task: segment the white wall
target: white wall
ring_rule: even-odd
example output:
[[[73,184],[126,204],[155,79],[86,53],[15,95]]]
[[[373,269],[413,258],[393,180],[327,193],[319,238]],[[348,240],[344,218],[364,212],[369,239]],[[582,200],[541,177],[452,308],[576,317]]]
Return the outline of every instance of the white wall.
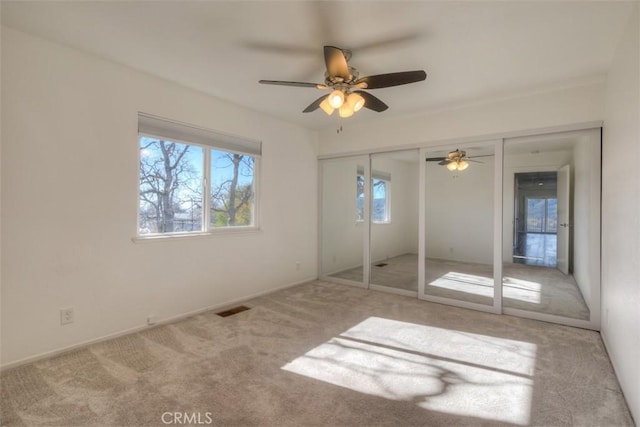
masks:
[[[639,33],[640,19],[637,4],[624,32],[610,68],[606,88],[606,109],[603,140],[602,244],[602,334],[623,391],[636,422],[640,422],[640,204],[640,103],[640,50]]]
[[[600,271],[595,263],[590,260],[594,259],[592,252],[600,247],[600,230],[597,226],[598,219],[594,217],[600,209],[600,200],[599,193],[601,181],[600,130],[591,130],[574,145],[572,168],[573,212],[572,216],[573,226],[573,274],[588,307],[594,313],[593,302],[600,303],[596,292],[598,285],[591,280],[600,276]]]
[[[317,277],[317,189],[316,135],[308,130],[236,106],[174,84],[92,56],[3,27],[2,34],[2,359],[4,365],[65,347],[144,325],[148,314],[154,314],[161,320]],[[136,232],[138,166],[137,111],[144,112],[263,141],[263,157],[261,167],[261,233],[135,243],[131,242]],[[59,323],[59,308],[74,307],[76,323],[62,327]]]
[[[483,135],[503,134],[510,132],[603,120],[604,85],[599,82],[591,85],[574,87],[524,96],[492,101],[438,111],[429,111],[418,115],[402,117],[384,117],[385,112],[380,114],[370,121],[355,123],[344,122],[342,133],[338,134],[332,128],[319,133],[319,151],[323,155],[413,144],[436,145],[448,139],[473,137],[477,140],[486,140]]]

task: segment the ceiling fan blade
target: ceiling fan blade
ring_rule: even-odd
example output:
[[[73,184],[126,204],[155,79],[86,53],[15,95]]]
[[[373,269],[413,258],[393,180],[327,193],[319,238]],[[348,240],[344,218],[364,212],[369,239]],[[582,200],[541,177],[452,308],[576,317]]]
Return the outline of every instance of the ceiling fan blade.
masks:
[[[326,67],[327,71],[330,76],[336,76],[341,77],[346,80],[350,79],[349,78],[349,70],[344,52],[340,49],[336,47],[330,46],[324,46],[324,55]]]
[[[450,161],[445,159],[445,160],[440,161],[438,164],[439,165],[448,165],[446,164],[450,163]]]
[[[429,161],[442,161],[446,159],[445,157],[433,157],[431,158],[427,158],[424,160]]]
[[[284,86],[305,87],[309,87],[321,89],[326,89],[327,87],[326,85],[322,84],[302,82],[283,81],[267,80],[259,80],[260,85],[261,84],[280,85]]]
[[[410,71],[391,73],[369,76],[363,77],[357,80],[355,84],[365,83],[367,85],[362,89],[374,89],[383,88],[407,84],[422,81],[426,79],[426,72],[423,70],[417,70],[415,71]]]
[[[409,42],[413,41],[421,37],[420,33],[414,31],[407,33],[399,34],[389,37],[382,39],[373,40],[367,43],[352,47],[352,51],[360,53],[380,49],[391,48],[395,45],[405,44]]]
[[[314,111],[319,108],[320,105],[323,100],[327,98],[327,95],[323,95],[317,99],[308,106],[303,110],[303,113],[308,113]]]
[[[270,53],[301,56],[304,55],[311,57],[317,55],[317,48],[315,48],[299,45],[264,41],[252,40],[240,42],[242,46],[252,50]]]
[[[468,159],[465,161],[470,162],[481,164],[484,164],[484,162],[479,161],[471,159]]]
[[[389,107],[382,101],[376,97],[366,92],[357,90],[353,92],[359,94],[365,99],[364,107],[372,110],[378,112],[386,111]]]

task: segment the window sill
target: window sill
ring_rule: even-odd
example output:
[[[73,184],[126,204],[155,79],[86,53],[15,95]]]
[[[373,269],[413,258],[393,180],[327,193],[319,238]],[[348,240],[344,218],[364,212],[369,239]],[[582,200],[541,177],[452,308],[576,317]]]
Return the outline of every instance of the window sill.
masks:
[[[203,232],[176,233],[141,235],[132,238],[131,240],[135,243],[143,243],[165,241],[185,240],[226,236],[233,236],[250,235],[262,233],[262,229],[258,227],[241,227],[237,228],[219,229]]]

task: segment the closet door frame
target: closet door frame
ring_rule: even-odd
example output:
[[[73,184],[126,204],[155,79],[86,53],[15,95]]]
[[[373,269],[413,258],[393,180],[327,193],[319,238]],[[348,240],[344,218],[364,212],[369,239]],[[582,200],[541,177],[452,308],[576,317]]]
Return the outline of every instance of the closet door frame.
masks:
[[[595,236],[589,250],[591,263],[590,276],[597,284],[590,313],[590,320],[582,320],[512,308],[504,308],[502,303],[503,261],[503,216],[504,145],[506,140],[530,136],[548,135],[565,132],[586,131],[602,128],[603,123],[599,121],[511,132],[482,137],[457,138],[443,141],[433,144],[422,143],[366,150],[341,154],[318,156],[319,164],[319,210],[318,233],[319,238],[318,265],[320,269],[322,252],[322,170],[323,160],[343,158],[363,160],[365,176],[365,193],[363,245],[363,283],[319,275],[319,279],[387,292],[394,292],[383,286],[370,286],[370,265],[371,225],[370,214],[371,186],[371,156],[375,154],[415,149],[419,149],[420,160],[418,180],[418,220],[419,246],[418,285],[417,299],[497,314],[503,314],[600,331],[601,316],[600,309],[600,250],[601,158],[601,148],[598,156],[592,159],[591,167],[597,170],[590,183],[593,200],[591,204],[591,212],[595,215],[590,228],[591,235]],[[493,247],[493,266],[494,286],[493,305],[485,305],[447,298],[425,295],[425,272],[426,244],[424,236],[426,231],[426,164],[424,160],[428,151],[449,150],[474,146],[480,143],[485,145],[493,144],[495,156],[493,190],[494,194]],[[600,135],[600,147],[603,142]]]

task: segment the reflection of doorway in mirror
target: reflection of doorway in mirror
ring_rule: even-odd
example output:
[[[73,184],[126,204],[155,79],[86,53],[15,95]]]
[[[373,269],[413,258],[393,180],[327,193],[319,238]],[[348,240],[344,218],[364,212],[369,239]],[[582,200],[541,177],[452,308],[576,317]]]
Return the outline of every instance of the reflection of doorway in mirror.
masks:
[[[514,217],[513,222],[514,226],[513,263],[550,267],[556,268],[557,264],[558,213],[557,172],[527,172],[525,173],[516,173],[514,186],[515,192]]]

